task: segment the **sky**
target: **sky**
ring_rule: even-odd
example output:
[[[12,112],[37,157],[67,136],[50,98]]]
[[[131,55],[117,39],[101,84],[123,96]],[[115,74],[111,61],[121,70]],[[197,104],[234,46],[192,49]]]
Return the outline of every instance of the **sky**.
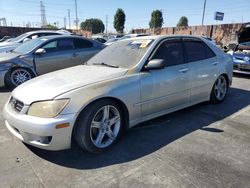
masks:
[[[204,0],[122,0],[77,0],[78,14],[79,23],[89,18],[100,18],[106,25],[106,17],[108,17],[108,31],[114,31],[113,25],[114,15],[117,9],[118,8],[122,8],[126,15],[125,31],[128,32],[132,29],[139,28],[148,28],[152,10],[160,9],[163,13],[164,23],[163,27],[175,27],[181,16],[186,16],[189,21],[189,25],[200,25],[201,23]],[[204,25],[216,24],[233,23],[250,22],[250,0],[206,0],[206,10],[204,22]],[[5,17],[7,20],[7,25],[18,26],[23,26],[29,22],[35,27],[40,25],[41,21],[40,0],[0,0],[0,18]],[[58,23],[60,28],[64,26],[64,17],[66,17],[67,23],[67,28],[69,27],[68,20],[68,9],[70,9],[71,19],[71,26],[74,26],[75,14],[75,0],[43,0],[46,12],[46,18],[48,23]],[[224,12],[224,21],[214,21],[214,15],[215,11]]]

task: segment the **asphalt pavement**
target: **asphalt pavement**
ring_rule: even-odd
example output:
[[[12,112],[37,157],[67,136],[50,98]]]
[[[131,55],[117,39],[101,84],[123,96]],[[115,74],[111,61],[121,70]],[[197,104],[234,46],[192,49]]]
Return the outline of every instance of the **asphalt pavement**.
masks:
[[[210,187],[237,187],[241,188],[250,187],[250,76],[236,76],[233,80],[233,84],[225,101],[220,104],[214,105],[207,102],[145,122],[128,131],[112,149],[100,155],[95,155],[82,151],[74,143],[72,149],[54,152],[39,149],[23,144],[8,131],[4,123],[0,109],[0,187],[4,188],[11,187],[61,187],[92,187],[128,187],[132,188],[149,187],[197,187],[201,188]],[[0,92],[0,108],[2,109],[4,104],[10,95],[10,91],[2,88]]]

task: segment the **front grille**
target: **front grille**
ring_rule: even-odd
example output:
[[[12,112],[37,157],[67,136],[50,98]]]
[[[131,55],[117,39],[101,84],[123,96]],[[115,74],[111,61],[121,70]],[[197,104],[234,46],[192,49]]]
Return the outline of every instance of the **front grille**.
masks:
[[[24,103],[12,97],[11,96],[10,103],[11,105],[14,110],[18,112],[21,112],[22,108],[23,110],[24,104]]]

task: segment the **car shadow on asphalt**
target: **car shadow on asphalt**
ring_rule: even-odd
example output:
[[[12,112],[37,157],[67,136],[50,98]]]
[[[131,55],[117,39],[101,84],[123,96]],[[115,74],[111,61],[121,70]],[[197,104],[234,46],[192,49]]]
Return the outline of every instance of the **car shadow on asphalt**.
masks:
[[[127,162],[132,161],[150,154],[166,146],[172,142],[177,140],[184,136],[189,134],[197,130],[208,131],[212,134],[221,134],[223,131],[219,124],[212,128],[207,126],[215,122],[226,118],[244,108],[250,104],[249,95],[250,97],[250,91],[235,88],[231,88],[226,99],[223,103],[215,105],[207,102],[172,113],[146,122],[140,124],[128,131],[115,146],[106,152],[98,155],[89,153],[81,150],[76,144],[73,144],[72,148],[68,150],[58,151],[49,151],[43,150],[30,146],[26,145],[33,153],[42,158],[53,163],[70,168],[83,169],[94,169]]]
[[[0,93],[4,93],[11,92],[13,89],[2,87],[0,87]]]
[[[243,74],[237,73],[233,73],[233,76],[239,78],[243,78],[250,79],[250,74]]]

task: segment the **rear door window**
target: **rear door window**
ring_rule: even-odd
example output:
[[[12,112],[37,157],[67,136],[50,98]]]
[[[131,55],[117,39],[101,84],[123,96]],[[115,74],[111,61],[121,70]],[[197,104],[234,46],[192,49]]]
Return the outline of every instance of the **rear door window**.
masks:
[[[83,39],[74,39],[74,44],[76,49],[91,48],[93,45],[93,43],[87,40]]]
[[[186,58],[187,62],[193,62],[203,60],[214,57],[216,56],[214,52],[202,41],[198,39],[184,39],[184,47],[186,54]]]
[[[69,50],[73,50],[75,48],[74,45],[73,39],[67,38],[69,39],[59,39],[58,42],[58,50],[60,51]]]

